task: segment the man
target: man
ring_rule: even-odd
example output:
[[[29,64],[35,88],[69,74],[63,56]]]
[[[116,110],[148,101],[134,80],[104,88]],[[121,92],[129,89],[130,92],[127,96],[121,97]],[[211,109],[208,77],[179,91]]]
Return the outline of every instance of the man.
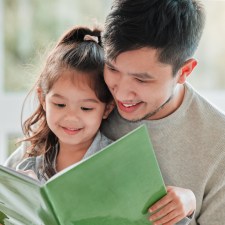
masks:
[[[105,80],[115,100],[117,107],[102,127],[105,134],[112,139],[116,139],[144,123],[147,125],[153,145],[168,191],[167,195],[150,208],[151,213],[160,210],[149,218],[156,224],[170,225],[176,223],[183,224],[188,223],[189,218],[194,217],[191,222],[192,225],[220,225],[225,223],[225,120],[225,115],[220,112],[194,90],[186,80],[198,63],[193,56],[200,40],[204,26],[205,16],[203,8],[198,0],[118,0],[114,2],[111,12],[107,16],[103,40],[106,56],[106,64],[104,74]],[[195,196],[197,205],[195,210]]]

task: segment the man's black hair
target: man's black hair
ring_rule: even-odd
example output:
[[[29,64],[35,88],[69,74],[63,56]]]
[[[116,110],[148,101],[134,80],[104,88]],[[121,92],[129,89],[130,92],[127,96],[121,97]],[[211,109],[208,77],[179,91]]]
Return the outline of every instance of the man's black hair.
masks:
[[[173,73],[175,74],[185,61],[191,57],[192,57],[197,48],[204,27],[205,19],[205,13],[200,1],[196,0],[115,0],[113,4],[112,9],[106,19],[105,28],[103,36],[103,43],[107,59],[114,60],[121,53],[126,51],[138,49],[145,47],[153,48],[159,50],[158,60],[163,63],[170,64],[173,66]]]

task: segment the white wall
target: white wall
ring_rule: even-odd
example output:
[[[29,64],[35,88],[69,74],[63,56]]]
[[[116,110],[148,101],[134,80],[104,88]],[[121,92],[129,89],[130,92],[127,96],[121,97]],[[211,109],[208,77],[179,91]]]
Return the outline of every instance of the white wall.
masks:
[[[8,134],[13,133],[19,133],[21,132],[20,119],[20,115],[22,103],[25,95],[23,94],[13,94],[9,93],[9,94],[4,92],[4,46],[3,37],[4,39],[3,32],[4,28],[3,13],[3,0],[0,0],[0,164],[4,161],[6,157],[8,140],[7,139]]]
[[[24,98],[24,94],[8,94],[4,94],[1,90],[0,95],[0,102],[1,106],[0,113],[0,163],[2,163],[5,159],[7,155],[8,141],[8,134],[20,133],[22,132],[20,124],[20,119],[22,103]]]

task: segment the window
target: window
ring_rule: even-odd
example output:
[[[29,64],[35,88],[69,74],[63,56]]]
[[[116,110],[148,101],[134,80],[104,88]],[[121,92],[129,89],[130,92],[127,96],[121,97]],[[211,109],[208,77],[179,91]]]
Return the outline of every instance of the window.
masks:
[[[0,3],[0,89],[0,100],[1,104],[0,117],[0,163],[2,163],[15,147],[16,139],[22,135],[21,126],[21,120],[20,116],[23,101],[28,90],[33,83],[36,75],[38,74],[39,66],[44,58],[43,55],[49,50],[51,46],[62,34],[66,30],[75,25],[92,25],[98,22],[103,24],[107,13],[111,5],[111,1],[97,0],[93,1],[87,0],[49,0],[44,2],[37,0],[1,0]]]
[[[225,79],[224,72],[225,46],[224,42],[225,38],[225,25],[224,27],[225,16],[224,12],[225,8],[225,1],[217,0],[205,0],[201,2],[204,4],[206,11],[206,24],[201,41],[195,56],[199,62],[198,61],[198,65],[189,78],[189,82],[204,96],[222,110],[225,111]]]
[[[20,113],[25,94],[38,73],[40,63],[44,54],[49,48],[53,42],[55,42],[64,31],[74,25],[90,25],[94,24],[94,19],[104,24],[104,20],[110,8],[112,0],[96,0],[92,1],[88,0],[49,0],[44,2],[37,0],[0,0],[0,100],[1,104],[0,117],[0,163],[2,163],[11,151],[16,148],[13,143],[16,138],[22,135]],[[195,56],[199,60],[199,64],[190,77],[189,82],[205,96],[221,109],[225,111],[225,81],[224,70],[225,46],[224,42],[225,38],[225,28],[224,24],[225,18],[225,1],[213,0],[202,1],[205,6],[207,15],[206,25],[200,45]]]

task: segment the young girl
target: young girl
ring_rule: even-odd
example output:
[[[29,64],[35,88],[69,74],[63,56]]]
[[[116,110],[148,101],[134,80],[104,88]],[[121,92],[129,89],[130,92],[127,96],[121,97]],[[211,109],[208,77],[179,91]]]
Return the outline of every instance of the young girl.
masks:
[[[75,27],[69,31],[61,38],[56,46],[49,55],[43,70],[37,82],[32,90],[35,90],[39,101],[37,109],[23,124],[23,129],[25,137],[21,146],[9,158],[6,162],[5,166],[24,171],[33,171],[41,182],[45,182],[56,173],[73,164],[88,157],[112,142],[101,134],[99,129],[102,119],[106,118],[113,108],[112,97],[103,79],[104,55],[101,45],[100,30],[96,29],[92,30],[84,27]],[[21,155],[25,153],[22,162]]]

